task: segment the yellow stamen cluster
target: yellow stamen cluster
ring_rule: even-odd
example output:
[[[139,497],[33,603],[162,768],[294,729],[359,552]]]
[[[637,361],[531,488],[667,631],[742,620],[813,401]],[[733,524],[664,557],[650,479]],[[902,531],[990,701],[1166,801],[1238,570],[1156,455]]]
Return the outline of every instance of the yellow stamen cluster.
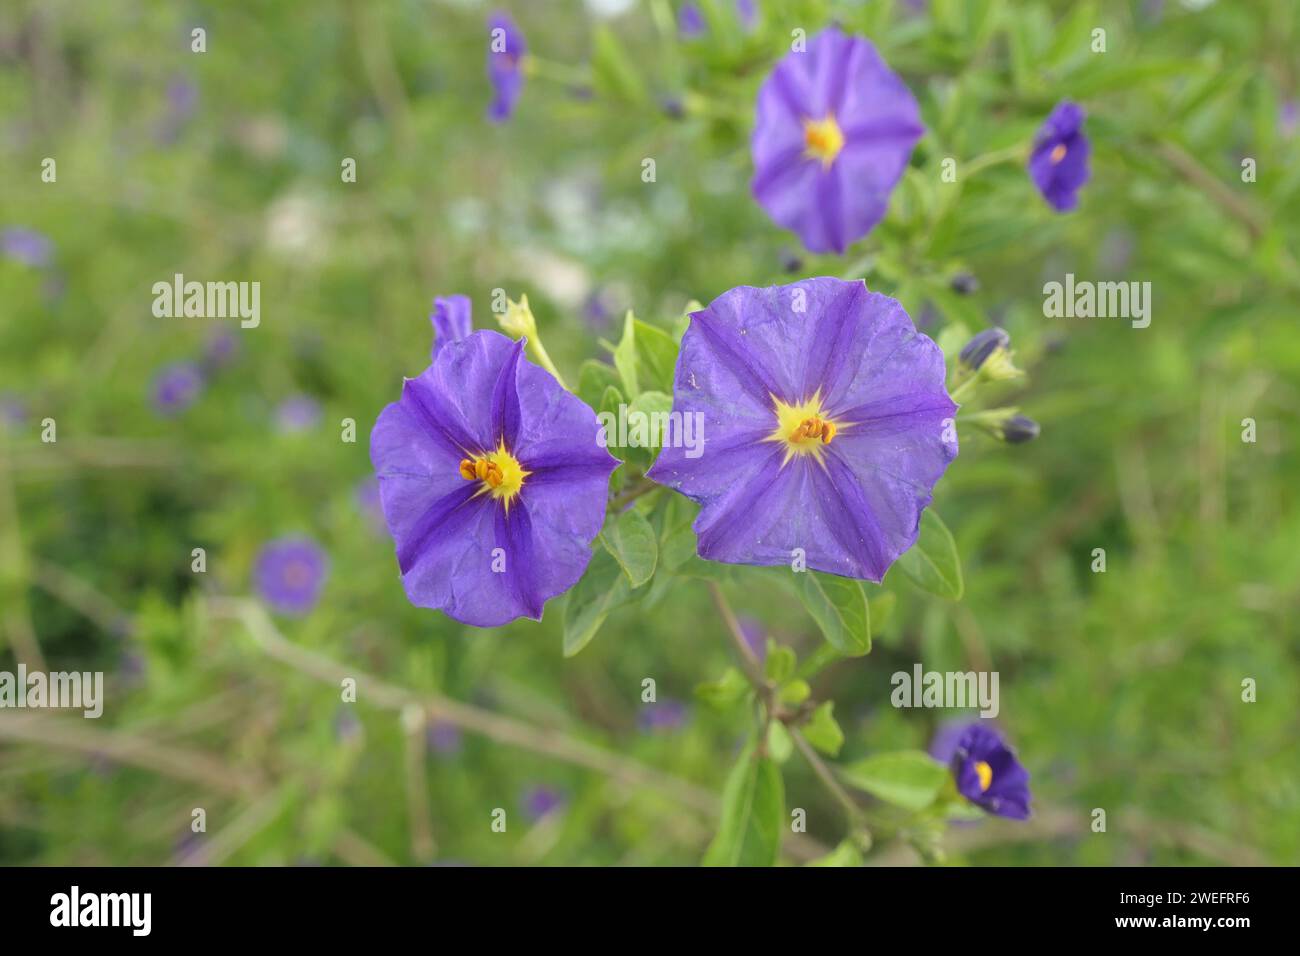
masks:
[[[833,114],[828,114],[823,120],[804,120],[805,142],[809,156],[820,159],[824,166],[830,166],[843,148],[845,141],[844,135]]]
[[[819,391],[806,401],[790,404],[772,396],[776,425],[773,432],[764,440],[781,443],[785,449],[784,465],[799,454],[811,454],[820,462],[824,453],[824,449],[848,423],[834,421],[822,410]]]
[[[987,791],[992,781],[993,773],[989,764],[983,761],[979,761],[975,763],[974,767],[979,779],[981,793]]]
[[[465,480],[482,482],[482,487],[478,493],[487,493],[502,500],[507,508],[520,490],[529,472],[505,449],[504,442],[494,451],[462,459],[459,463],[459,473]]]
[[[1049,159],[1052,164],[1058,164],[1063,160],[1066,155],[1067,151],[1066,145],[1062,143],[1055,146],[1049,156]]]

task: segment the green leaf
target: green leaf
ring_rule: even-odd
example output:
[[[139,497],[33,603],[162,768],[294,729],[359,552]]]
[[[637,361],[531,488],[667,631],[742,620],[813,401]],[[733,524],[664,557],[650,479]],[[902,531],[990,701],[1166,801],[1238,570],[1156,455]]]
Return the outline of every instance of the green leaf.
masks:
[[[807,681],[799,678],[790,681],[780,688],[778,696],[781,702],[793,705],[797,705],[808,699],[811,694],[811,688]]]
[[[631,587],[635,589],[645,584],[654,574],[658,553],[657,538],[648,520],[635,510],[627,510],[608,519],[600,534],[600,541],[622,568]]]
[[[785,763],[793,753],[794,741],[788,729],[780,721],[774,720],[769,723],[766,741],[766,749],[772,759],[781,764]]]
[[[804,736],[813,747],[831,757],[837,757],[844,742],[844,735],[833,715],[833,701],[826,701],[817,707],[809,720],[801,729]]]
[[[959,557],[953,536],[937,513],[930,507],[922,513],[918,542],[898,559],[897,564],[905,575],[920,588],[945,599],[959,600],[964,589]]]
[[[605,550],[597,550],[582,578],[569,594],[566,600],[563,617],[563,652],[565,657],[572,657],[584,648],[596,634],[610,612],[630,600],[630,590],[627,579],[616,561]]]
[[[653,462],[661,447],[668,437],[668,414],[672,409],[672,396],[662,392],[649,390],[641,392],[628,406],[628,438],[631,443],[629,452],[647,465]]]
[[[610,386],[618,387],[619,381],[617,370],[606,362],[589,359],[584,361],[580,369],[577,396],[594,410],[599,411],[606,388]]]
[[[637,366],[635,319],[630,309],[625,316],[623,335],[613,353],[614,364],[622,380],[625,394],[634,398],[640,393]]]
[[[912,811],[922,810],[934,801],[948,778],[948,770],[924,752],[916,751],[900,751],[872,756],[843,768],[842,775],[851,785],[885,801]]]
[[[864,590],[858,581],[812,571],[806,571],[795,574],[795,586],[801,600],[829,643],[844,656],[855,657],[867,654],[871,647],[871,632],[870,613]]]
[[[779,644],[768,637],[766,644],[767,652],[765,662],[765,675],[769,680],[778,685],[782,684],[794,674],[797,664],[797,657],[793,649]]]
[[[636,352],[639,363],[638,373],[641,385],[671,393],[679,347],[671,334],[655,326],[640,320],[634,320]]]
[[[724,790],[722,815],[719,830],[706,852],[703,862],[705,866],[773,866],[777,861],[785,813],[783,783],[779,767],[772,759],[758,755],[752,743],[742,754],[729,776]]]
[[[851,840],[845,839],[830,853],[804,864],[810,867],[859,867],[863,865],[863,854]]]
[[[631,65],[633,60],[615,33],[608,26],[600,25],[594,30],[591,60],[595,87],[598,92],[612,99],[633,103],[640,103],[646,99],[645,87],[641,78]]]
[[[718,680],[700,684],[695,689],[696,699],[723,710],[745,698],[751,689],[748,681],[741,672],[734,668],[728,668]]]

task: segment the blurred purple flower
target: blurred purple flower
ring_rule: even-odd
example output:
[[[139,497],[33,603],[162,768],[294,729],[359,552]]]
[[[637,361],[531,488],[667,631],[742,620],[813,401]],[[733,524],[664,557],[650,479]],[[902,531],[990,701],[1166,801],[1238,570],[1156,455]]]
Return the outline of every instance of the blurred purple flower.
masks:
[[[679,9],[678,24],[680,36],[684,39],[689,40],[699,39],[706,32],[707,26],[700,8],[696,3],[686,0]]]
[[[26,424],[28,412],[26,403],[17,393],[2,393],[0,397],[0,425],[5,425],[17,427]]]
[[[166,90],[166,105],[156,133],[157,138],[161,143],[168,144],[175,141],[183,128],[193,115],[198,103],[198,87],[186,77],[177,75],[169,83]]]
[[[527,52],[527,45],[524,36],[510,16],[506,12],[499,11],[492,14],[488,22],[490,31],[487,70],[493,96],[488,115],[493,122],[502,122],[512,115],[523,85],[522,61]]]
[[[339,706],[334,719],[334,729],[335,737],[340,743],[349,744],[360,740],[363,732],[363,727],[351,706],[345,704]]]
[[[1047,202],[1058,212],[1066,212],[1076,208],[1078,191],[1090,178],[1089,164],[1090,144],[1082,128],[1086,114],[1082,107],[1070,101],[1063,101],[1054,108],[1038,132],[1028,162],[1028,170],[1031,178]]]
[[[466,338],[472,330],[471,300],[467,296],[458,294],[434,299],[434,311],[429,315],[435,331],[435,336],[431,350],[431,357],[435,358],[444,345]]]
[[[377,532],[383,532],[385,527],[378,481],[372,474],[362,479],[357,485],[354,492],[356,506],[370,527]]]
[[[1281,136],[1289,138],[1295,136],[1300,129],[1300,102],[1295,99],[1291,99],[1282,103],[1279,109],[1278,125]]]
[[[752,195],[778,226],[795,231],[811,252],[843,252],[849,244],[865,235],[884,217],[891,192],[902,176],[914,147],[924,132],[917,102],[905,84],[883,61],[867,39],[848,36],[833,26],[812,37],[805,52],[790,51],[775,67],[760,87],[751,147],[755,171],[751,184]]]
[[[278,430],[282,433],[297,433],[309,430],[317,425],[323,416],[322,408],[317,400],[305,394],[299,394],[283,401],[276,409],[275,418]]]
[[[757,0],[735,0],[735,9],[742,29],[746,32],[752,32],[757,23],[758,9]]]
[[[665,699],[657,702],[642,705],[638,720],[641,731],[648,733],[676,731],[685,725],[689,715],[688,708],[681,700]]]
[[[310,612],[318,602],[327,572],[328,560],[324,551],[310,539],[298,537],[276,539],[266,544],[258,554],[253,571],[253,582],[258,593],[276,612],[291,616],[303,616]]]
[[[530,822],[538,822],[543,818],[561,809],[566,805],[567,801],[563,794],[555,789],[544,785],[540,785],[527,789],[522,796],[521,801],[523,813]]]
[[[163,366],[155,376],[151,386],[151,401],[156,412],[165,417],[172,417],[180,414],[193,405],[202,390],[203,378],[201,370],[192,362],[182,361]]]
[[[208,371],[216,371],[229,365],[238,354],[240,346],[236,335],[227,329],[218,329],[209,335],[205,343],[202,362],[203,368]]]
[[[440,720],[429,721],[426,731],[426,741],[428,749],[438,754],[449,755],[456,753],[460,750],[462,743],[462,732],[456,724]]]
[[[53,256],[53,243],[47,236],[33,229],[22,227],[8,227],[0,232],[0,257],[26,265],[33,268],[42,268],[50,264]]]

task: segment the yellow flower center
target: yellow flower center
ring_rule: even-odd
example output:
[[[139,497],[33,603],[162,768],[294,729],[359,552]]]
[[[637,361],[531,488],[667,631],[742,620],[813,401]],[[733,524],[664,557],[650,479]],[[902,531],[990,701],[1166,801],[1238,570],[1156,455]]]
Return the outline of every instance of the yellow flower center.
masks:
[[[975,770],[979,779],[981,793],[987,791],[992,781],[993,773],[989,763],[982,761],[975,762]]]
[[[830,166],[844,146],[844,135],[832,113],[821,120],[804,120],[804,134],[808,155],[821,160],[824,166]]]
[[[774,431],[764,440],[782,443],[785,448],[785,456],[782,464],[788,463],[796,454],[811,454],[820,462],[823,454],[824,446],[830,443],[843,425],[830,419],[822,409],[819,392],[803,402],[788,404],[772,395],[776,424]]]
[[[459,473],[467,480],[481,482],[482,486],[476,494],[490,494],[493,498],[501,499],[507,508],[520,490],[529,472],[506,450],[503,441],[495,451],[463,459],[459,462]]]
[[[1050,154],[1049,159],[1052,164],[1059,164],[1066,155],[1067,151],[1066,145],[1062,143],[1055,146]]]

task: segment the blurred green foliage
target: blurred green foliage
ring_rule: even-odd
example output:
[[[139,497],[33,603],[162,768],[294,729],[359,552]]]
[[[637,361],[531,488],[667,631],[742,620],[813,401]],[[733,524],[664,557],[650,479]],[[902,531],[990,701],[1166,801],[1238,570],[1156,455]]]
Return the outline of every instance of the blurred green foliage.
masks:
[[[1002,726],[1033,775],[1036,819],[939,830],[864,799],[877,838],[865,859],[907,863],[943,845],[949,859],[986,864],[1300,863],[1300,454],[1296,447],[1300,344],[1300,140],[1283,107],[1300,97],[1300,13],[1292,2],[760,2],[759,28],[744,34],[725,0],[704,3],[710,33],[682,42],[669,3],[650,0],[606,20],[576,2],[510,4],[539,61],[510,124],[486,123],[485,6],[470,2],[176,4],[14,0],[0,14],[0,227],[35,228],[54,242],[47,269],[0,260],[0,393],[19,407],[0,436],[0,670],[39,652],[50,668],[108,671],[105,717],[0,712],[0,863],[148,864],[176,860],[241,863],[695,864],[714,840],[723,785],[807,811],[808,834],[780,851],[792,863],[839,845],[834,862],[859,862],[835,801],[796,753],[780,765],[732,770],[752,720],[702,564],[681,549],[685,502],[648,508],[662,574],[615,604],[579,654],[563,656],[565,621],[584,611],[577,593],[550,603],[544,621],[479,632],[405,601],[389,539],[363,505],[369,424],[428,359],[431,297],[466,292],[485,328],[493,289],[528,295],[550,352],[571,385],[618,389],[612,371],[578,374],[585,359],[612,362],[624,310],[670,335],[690,300],[811,275],[863,277],[950,346],[996,320],[1008,329],[1030,381],[999,390],[1044,426],[1040,440],[1007,448],[970,429],[935,499],[961,555],[965,593],[957,603],[925,595],[896,572],[868,587],[874,646],[867,657],[824,656],[818,626],[795,595],[752,568],[724,574],[731,605],[808,669],[781,677],[791,700],[834,701],[842,748],[827,709],[808,733],[845,767],[880,753],[925,749],[943,712],[892,709],[889,678],[895,670],[999,670]],[[881,226],[841,258],[805,255],[748,197],[753,93],[797,27],[813,34],[832,19],[870,38],[917,95],[928,130]],[[249,595],[252,558],[266,539],[305,532],[327,548],[332,566],[320,606],[272,634],[256,610],[220,599]],[[1053,104],[1066,97],[1088,107],[1094,171],[1075,214],[1055,215],[1035,192],[1017,158]],[[1041,286],[1066,274],[1153,283],[1153,323],[1043,317]],[[152,317],[150,287],[174,275],[261,282],[262,323]],[[150,407],[150,380],[165,362],[198,359],[223,330],[238,348],[185,413],[165,419]],[[429,747],[420,693],[472,705],[463,737]],[[645,730],[644,680],[687,704],[684,726]],[[276,429],[275,408],[299,393],[321,402],[323,420],[300,434]],[[561,807],[531,822],[526,792],[544,785]],[[591,571],[618,583],[621,568],[600,545]],[[729,819],[709,856],[734,858]],[[340,674],[358,679],[358,704],[340,702]],[[640,526],[606,530],[619,542],[642,540]],[[343,418],[358,422],[357,444],[339,441]],[[191,834],[193,808],[206,809],[208,833]],[[1088,829],[1095,807],[1108,811],[1106,834]],[[207,30],[207,52],[190,52],[193,27]],[[974,294],[953,291],[959,273],[979,279]],[[40,181],[43,158],[57,160],[57,183]],[[190,572],[195,547],[207,549],[207,573]],[[44,418],[57,421],[57,444],[40,442]],[[946,157],[957,158],[958,182],[941,182]],[[1242,702],[1242,679],[1258,681],[1258,701]],[[340,181],[343,158],[356,159],[356,183]],[[1257,442],[1242,442],[1243,418],[1257,422]],[[507,810],[507,832],[492,831],[493,809]]]

